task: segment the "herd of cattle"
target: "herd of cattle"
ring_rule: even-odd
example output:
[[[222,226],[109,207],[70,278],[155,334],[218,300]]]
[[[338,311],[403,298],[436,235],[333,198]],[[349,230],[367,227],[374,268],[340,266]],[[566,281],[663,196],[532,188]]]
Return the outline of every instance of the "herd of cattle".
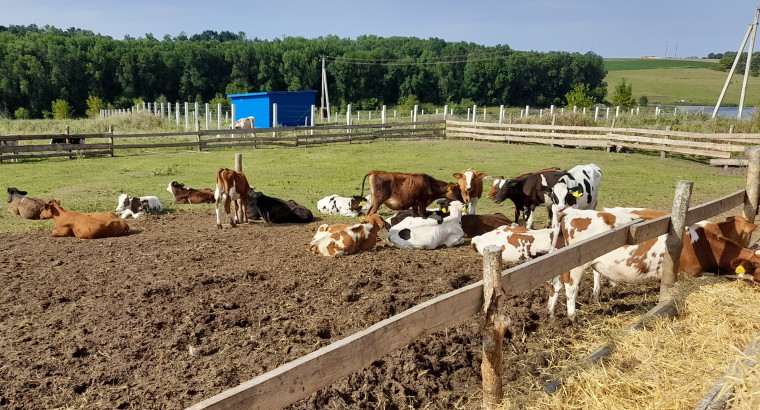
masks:
[[[330,195],[316,202],[319,213],[355,217],[362,215],[361,222],[353,224],[321,224],[307,247],[314,254],[335,257],[373,249],[382,241],[400,249],[432,249],[462,245],[470,237],[471,248],[482,254],[487,246],[494,245],[500,248],[503,262],[514,263],[538,257],[633,221],[650,219],[665,215],[660,211],[643,208],[606,208],[596,211],[602,176],[600,168],[594,164],[585,164],[563,171],[558,168],[548,168],[510,178],[496,177],[486,197],[499,204],[509,198],[515,205],[514,222],[500,213],[478,215],[475,211],[478,200],[482,197],[485,174],[469,169],[453,174],[454,182],[441,181],[429,175],[379,171],[369,171],[362,181],[361,195],[349,197]],[[216,225],[222,229],[223,218],[232,226],[258,219],[271,223],[304,223],[314,221],[312,211],[295,201],[269,197],[251,187],[243,173],[222,167],[217,173],[215,190],[188,188],[174,180],[166,187],[178,204],[215,203]],[[760,281],[760,252],[746,246],[756,226],[739,215],[718,223],[705,221],[686,227],[679,271],[684,275],[695,276],[704,272],[735,273],[738,277]],[[75,236],[79,238],[95,238],[124,235],[130,230],[124,219],[163,211],[163,206],[156,196],[135,197],[125,194],[119,195],[115,212],[83,214],[64,210],[58,200],[27,197],[24,191],[8,187],[8,200],[11,212],[29,219],[55,219],[52,236]],[[660,278],[666,250],[665,235],[634,245],[627,245],[608,253],[553,279],[548,308],[553,316],[560,289],[564,286],[567,299],[567,315],[572,318],[575,313],[575,299],[583,272],[591,266],[594,274],[593,294],[598,298],[601,276],[608,278],[613,285],[622,282],[642,282]],[[543,229],[533,229],[535,211],[540,205],[547,208],[549,225]],[[382,205],[398,213],[385,219],[377,213]],[[384,238],[378,237],[382,229],[388,230]],[[369,186],[369,195],[364,196],[365,185]],[[436,200],[436,209],[427,207]]]

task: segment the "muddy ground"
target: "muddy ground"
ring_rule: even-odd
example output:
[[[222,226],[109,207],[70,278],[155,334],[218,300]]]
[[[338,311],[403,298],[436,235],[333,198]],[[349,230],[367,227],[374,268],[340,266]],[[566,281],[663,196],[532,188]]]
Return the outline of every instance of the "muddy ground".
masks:
[[[50,237],[50,228],[24,233],[8,233],[0,235],[0,408],[106,408],[171,409],[184,408],[366,328],[431,298],[482,279],[482,257],[467,246],[433,251],[405,251],[382,246],[373,251],[337,259],[315,256],[306,247],[321,221],[303,225],[270,225],[259,223],[217,230],[212,207],[129,220],[131,233],[126,237],[89,240]],[[292,408],[479,408],[481,345],[477,316],[465,322],[422,339],[374,362],[368,367],[294,404]],[[564,304],[558,307],[562,317],[550,321],[546,315],[547,285],[510,301],[511,325],[504,348],[504,381],[516,389],[539,389],[549,377],[541,368],[551,361],[566,359],[568,353],[553,346],[574,341],[572,326],[564,317]],[[580,322],[599,321],[618,312],[642,308],[630,298],[645,296],[645,310],[656,304],[658,286],[630,288],[600,304],[590,300],[590,278],[579,296]]]

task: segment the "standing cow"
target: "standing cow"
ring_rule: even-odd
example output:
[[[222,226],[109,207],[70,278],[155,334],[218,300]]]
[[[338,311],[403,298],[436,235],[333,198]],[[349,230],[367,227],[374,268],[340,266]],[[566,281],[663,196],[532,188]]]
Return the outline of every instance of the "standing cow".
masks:
[[[539,205],[547,207],[550,221],[553,215],[551,198],[542,190],[546,187],[552,187],[566,173],[553,169],[548,169],[522,175],[505,181],[494,198],[494,202],[498,204],[509,198],[515,204],[515,222],[518,222],[521,211],[525,225],[528,229],[532,229],[533,225],[535,210]]]
[[[551,187],[546,186],[541,188],[543,192],[551,197],[552,203],[552,227],[556,227],[559,213],[570,207],[578,209],[595,209],[598,201],[598,192],[602,178],[602,174],[600,168],[594,164],[587,164],[573,167],[566,173]]]
[[[244,174],[227,168],[220,168],[217,173],[215,194],[214,192],[217,227],[222,229],[221,218],[221,211],[220,206],[224,203],[224,208],[230,224],[233,228],[238,223],[248,220],[245,210],[250,186]],[[235,212],[235,216],[234,221],[231,212],[230,205],[230,201],[234,202]]]
[[[412,208],[413,216],[426,218],[426,207],[435,200],[444,197],[454,201],[464,202],[459,184],[454,182],[447,182],[436,179],[426,174],[418,173],[414,174],[410,173],[389,172],[373,170],[365,175],[362,184],[362,196],[364,196],[364,189],[365,183],[369,178],[369,185],[371,193],[371,205],[366,215],[375,214],[381,205],[385,204],[388,208],[398,211]]]
[[[457,179],[458,181],[466,210],[466,214],[470,215],[474,215],[477,202],[482,195],[484,173],[480,173],[470,167],[468,169],[460,173],[453,174],[453,177]]]

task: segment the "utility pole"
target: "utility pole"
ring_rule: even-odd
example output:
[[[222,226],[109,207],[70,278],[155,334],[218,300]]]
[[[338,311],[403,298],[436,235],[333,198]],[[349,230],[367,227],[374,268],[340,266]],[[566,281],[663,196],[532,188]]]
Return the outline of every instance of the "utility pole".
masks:
[[[324,113],[326,107],[327,113],[327,119],[330,123],[330,111],[328,90],[327,79],[326,75],[325,62],[325,56],[322,59],[322,93],[320,111],[320,117],[322,120]]]
[[[760,17],[760,7],[755,10],[754,22],[749,25],[728,75],[725,83],[715,107],[711,118],[715,118],[717,114],[733,74],[744,50],[747,40],[751,38],[745,69],[745,73],[742,88],[738,113],[738,119],[741,119],[742,115],[745,92],[749,74],[750,66],[758,24],[758,20]]]

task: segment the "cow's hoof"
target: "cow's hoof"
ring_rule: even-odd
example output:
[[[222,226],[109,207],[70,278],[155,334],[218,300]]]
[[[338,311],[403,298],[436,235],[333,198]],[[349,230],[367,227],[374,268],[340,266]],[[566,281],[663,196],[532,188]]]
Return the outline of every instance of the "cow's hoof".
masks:
[[[217,224],[218,229],[222,229],[222,225],[221,224]]]

